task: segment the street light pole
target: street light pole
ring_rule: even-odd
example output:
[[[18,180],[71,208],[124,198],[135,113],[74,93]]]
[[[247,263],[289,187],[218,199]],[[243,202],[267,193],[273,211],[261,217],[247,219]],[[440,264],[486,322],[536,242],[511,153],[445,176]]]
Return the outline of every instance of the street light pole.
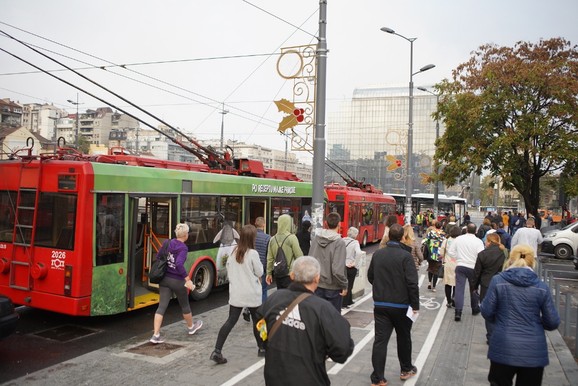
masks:
[[[76,118],[75,137],[75,146],[78,151],[79,147],[79,99],[79,95],[77,92],[76,101],[75,103],[73,100],[67,100],[70,104],[76,105]]]
[[[434,186],[434,195],[433,199],[434,213],[435,218],[437,219],[439,210],[439,181],[436,175]],[[418,90],[426,92],[431,94],[436,97],[436,111],[439,106],[439,100],[440,94],[431,91],[423,87],[418,87]],[[435,138],[436,142],[439,138],[439,119],[436,118]],[[439,166],[437,160],[434,160],[434,167],[435,171],[439,176]],[[435,151],[435,146],[434,149]]]
[[[324,206],[325,153],[326,140],[325,137],[325,120],[326,98],[327,57],[328,53],[326,35],[327,37],[327,0],[319,0],[319,35],[316,53],[317,59],[317,68],[315,94],[315,126],[313,143],[312,194],[311,212],[312,222],[312,236],[318,235],[323,226]]]
[[[429,64],[423,67],[418,71],[414,73],[413,70],[413,42],[418,38],[409,38],[397,33],[393,29],[386,27],[382,27],[381,31],[401,37],[410,43],[410,64],[409,95],[409,109],[407,145],[406,174],[406,185],[405,220],[405,224],[411,224],[412,210],[413,178],[413,130],[413,76],[419,73],[426,71],[435,67],[433,64]]]
[[[224,109],[224,101],[222,104],[222,109],[220,112],[221,115],[222,113],[221,131],[220,146],[221,152],[224,152],[224,117],[229,111]]]

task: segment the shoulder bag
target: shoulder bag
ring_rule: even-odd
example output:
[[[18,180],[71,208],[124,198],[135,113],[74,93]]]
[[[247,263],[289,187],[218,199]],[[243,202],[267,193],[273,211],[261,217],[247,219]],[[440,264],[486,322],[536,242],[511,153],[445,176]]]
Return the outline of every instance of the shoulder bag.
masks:
[[[299,295],[287,308],[280,317],[276,321],[271,329],[269,333],[267,333],[265,318],[262,318],[257,324],[256,328],[260,331],[260,335],[263,341],[270,340],[282,323],[293,309],[297,305],[308,297],[313,294],[306,292]]]
[[[168,250],[169,240],[166,240],[160,250],[155,261],[153,263],[149,271],[149,281],[154,284],[159,284],[164,277],[167,269],[167,264]]]

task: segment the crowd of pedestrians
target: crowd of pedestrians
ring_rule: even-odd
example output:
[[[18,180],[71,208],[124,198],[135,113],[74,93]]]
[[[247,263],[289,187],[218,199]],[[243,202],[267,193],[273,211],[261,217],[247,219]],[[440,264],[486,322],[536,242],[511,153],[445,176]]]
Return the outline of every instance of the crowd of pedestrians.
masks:
[[[472,316],[481,314],[485,321],[490,365],[488,379],[491,385],[511,385],[515,376],[517,385],[540,385],[548,357],[544,331],[556,329],[560,320],[547,287],[539,279],[533,270],[542,237],[534,219],[508,213],[488,214],[479,228],[468,217],[459,225],[453,216],[445,224],[432,220],[430,212],[416,215],[417,227],[398,224],[397,215],[388,216],[379,249],[372,256],[366,277],[372,286],[375,332],[371,360],[373,371],[369,376],[372,386],[387,386],[385,370],[388,342],[395,329],[401,381],[417,375],[418,370],[412,361],[412,327],[420,308],[418,277],[421,266],[427,263],[428,291],[435,292],[439,279],[443,280],[447,308],[454,308],[454,321],[461,322],[464,313],[465,289],[467,283]],[[359,229],[348,227],[347,237],[341,238],[342,218],[334,211],[324,218],[325,227],[312,238],[309,218],[298,225],[291,215],[285,214],[278,217],[276,234],[271,237],[266,232],[266,220],[262,217],[255,218],[254,226],[249,224],[242,227],[232,253],[226,262],[229,284],[229,316],[219,331],[210,359],[217,364],[228,363],[222,352],[227,337],[242,313],[246,320],[252,322],[258,356],[265,357],[264,377],[267,385],[330,385],[326,369],[326,359],[343,364],[352,353],[354,346],[348,322],[340,312],[354,303],[352,292],[362,253],[358,239]],[[173,294],[177,295],[190,335],[202,327],[202,321],[193,322],[186,291],[194,289],[185,269],[187,224],[177,224],[175,239],[169,241],[169,270],[160,285],[161,300],[155,316],[152,344],[163,343],[160,333],[163,315]],[[289,268],[286,275],[276,274],[280,251]],[[278,290],[267,297],[267,289],[274,281]],[[424,237],[420,243],[414,233]]]

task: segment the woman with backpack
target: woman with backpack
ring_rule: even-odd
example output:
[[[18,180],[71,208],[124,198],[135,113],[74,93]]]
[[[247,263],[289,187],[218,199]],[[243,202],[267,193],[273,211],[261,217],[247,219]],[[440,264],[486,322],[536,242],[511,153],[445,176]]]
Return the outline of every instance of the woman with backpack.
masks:
[[[435,288],[439,277],[439,272],[442,265],[442,258],[440,254],[441,250],[441,246],[446,237],[442,227],[442,223],[438,221],[433,228],[429,230],[424,241],[427,249],[427,257],[425,256],[428,262],[428,280],[429,282],[428,287],[432,292],[436,292]]]

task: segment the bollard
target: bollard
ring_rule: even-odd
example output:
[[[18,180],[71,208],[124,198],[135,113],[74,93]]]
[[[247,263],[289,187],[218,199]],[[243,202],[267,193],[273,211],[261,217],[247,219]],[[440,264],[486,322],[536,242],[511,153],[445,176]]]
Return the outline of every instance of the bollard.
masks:
[[[555,283],[553,279],[553,274],[552,272],[548,272],[548,285],[551,293],[553,289],[553,287]]]
[[[556,282],[555,285],[555,292],[554,297],[556,310],[560,313],[560,284]]]
[[[548,273],[549,275],[548,269],[544,269],[543,274],[544,274],[543,279],[543,281],[547,283],[548,285],[547,281],[548,283]]]
[[[564,336],[568,337],[570,334],[570,321],[571,299],[571,293],[565,293],[565,319],[564,332]]]
[[[578,358],[578,323],[576,323],[576,335],[573,337],[575,338],[574,341],[575,342],[574,349],[574,358]],[[576,317],[577,319],[575,320],[578,320],[578,315]]]

